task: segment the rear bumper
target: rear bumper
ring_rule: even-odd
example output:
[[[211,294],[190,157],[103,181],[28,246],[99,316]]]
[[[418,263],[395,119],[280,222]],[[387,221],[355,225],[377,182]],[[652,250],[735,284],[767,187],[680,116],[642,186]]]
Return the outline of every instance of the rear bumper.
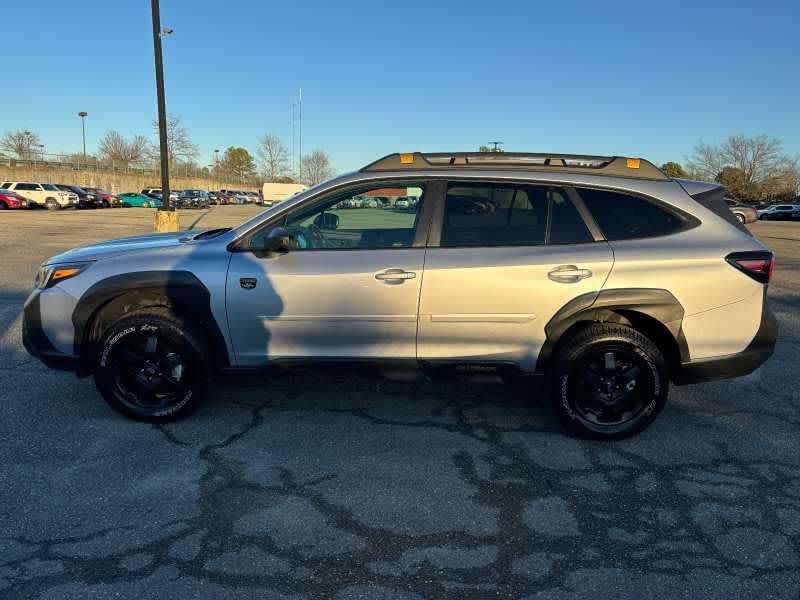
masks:
[[[80,366],[80,358],[60,352],[53,344],[47,336],[42,325],[40,291],[35,289],[25,303],[23,312],[22,333],[23,344],[28,353],[37,358],[49,368],[72,371],[77,371]]]
[[[763,364],[773,354],[778,332],[777,321],[767,305],[765,293],[761,322],[754,338],[742,352],[721,357],[717,357],[692,361],[681,364],[680,371],[674,379],[675,383],[679,385],[739,377],[751,373]]]

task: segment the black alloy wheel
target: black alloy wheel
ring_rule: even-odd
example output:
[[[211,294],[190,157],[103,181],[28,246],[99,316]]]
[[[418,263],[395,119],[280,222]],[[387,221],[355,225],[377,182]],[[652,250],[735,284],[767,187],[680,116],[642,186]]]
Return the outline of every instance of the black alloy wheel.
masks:
[[[629,347],[619,343],[608,343],[594,346],[574,362],[570,379],[570,386],[568,392],[573,399],[574,408],[583,419],[595,426],[620,426],[636,418],[644,409],[653,394],[655,381],[646,361]]]

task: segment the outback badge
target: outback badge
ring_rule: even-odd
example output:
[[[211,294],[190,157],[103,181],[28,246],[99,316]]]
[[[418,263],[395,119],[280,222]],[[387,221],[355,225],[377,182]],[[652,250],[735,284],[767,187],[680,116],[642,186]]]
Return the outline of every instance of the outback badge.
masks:
[[[240,278],[240,285],[242,289],[250,290],[255,288],[257,284],[257,278]]]

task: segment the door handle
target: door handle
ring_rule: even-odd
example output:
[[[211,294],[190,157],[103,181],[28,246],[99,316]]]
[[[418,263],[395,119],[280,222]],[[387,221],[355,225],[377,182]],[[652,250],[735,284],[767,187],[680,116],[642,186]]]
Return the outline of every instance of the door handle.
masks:
[[[383,281],[388,284],[398,284],[402,283],[406,280],[413,279],[416,277],[416,273],[397,268],[392,268],[379,273],[375,274],[375,279]]]
[[[554,282],[565,283],[575,283],[592,276],[592,271],[588,269],[581,269],[574,265],[562,265],[552,270],[548,273],[548,278]]]

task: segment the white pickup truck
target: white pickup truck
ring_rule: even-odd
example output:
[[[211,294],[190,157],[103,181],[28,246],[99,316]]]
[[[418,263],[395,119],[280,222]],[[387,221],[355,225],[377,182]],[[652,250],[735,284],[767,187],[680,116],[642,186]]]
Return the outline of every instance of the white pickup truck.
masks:
[[[12,190],[29,200],[29,207],[44,207],[50,210],[55,210],[63,208],[73,208],[77,203],[79,198],[76,193],[63,191],[53,184],[46,183],[26,182],[3,182],[0,187]]]

